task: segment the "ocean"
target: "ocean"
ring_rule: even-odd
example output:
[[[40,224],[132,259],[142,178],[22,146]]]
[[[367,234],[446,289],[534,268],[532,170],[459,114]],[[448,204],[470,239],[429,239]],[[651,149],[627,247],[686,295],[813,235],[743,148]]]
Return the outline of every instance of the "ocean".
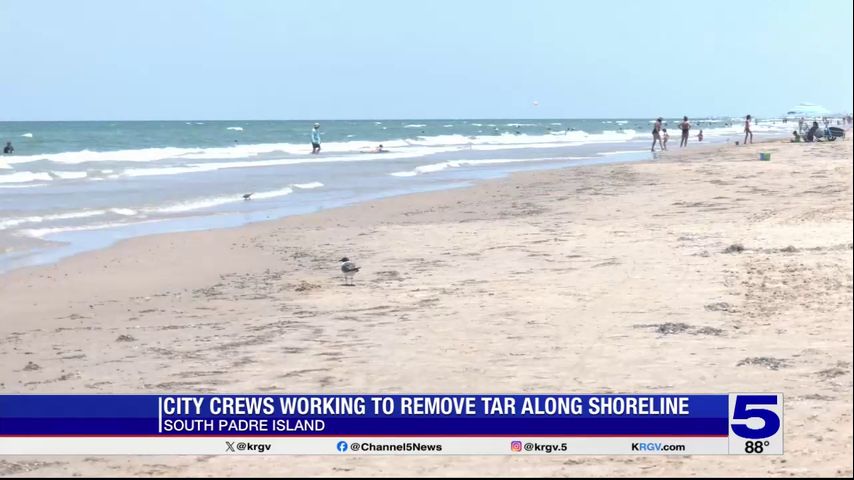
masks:
[[[0,122],[0,141],[13,143],[15,154],[0,156],[0,272],[24,266],[48,263],[80,252],[106,247],[120,240],[148,234],[230,227],[401,194],[463,187],[482,179],[500,177],[516,171],[570,167],[575,165],[650,160],[651,119],[471,119],[435,120],[321,120],[322,149],[320,155],[311,155],[310,135],[314,121],[202,121]],[[702,128],[705,144],[741,140],[742,118],[695,118],[689,147],[697,145],[696,133]],[[756,137],[785,136],[792,128],[778,119],[759,119],[754,128]],[[671,150],[679,147],[679,119],[668,119]],[[373,151],[382,143],[384,152]],[[252,193],[248,201],[242,195]]]

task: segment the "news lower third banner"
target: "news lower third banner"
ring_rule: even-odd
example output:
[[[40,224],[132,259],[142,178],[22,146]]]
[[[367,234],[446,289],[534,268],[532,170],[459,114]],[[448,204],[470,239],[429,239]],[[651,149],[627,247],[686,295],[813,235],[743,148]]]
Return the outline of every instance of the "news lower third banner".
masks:
[[[402,395],[0,395],[0,455],[174,455],[245,454],[408,455],[582,455],[668,455],[729,454],[762,455],[783,453],[783,399],[781,394],[740,393],[723,395],[566,395]]]

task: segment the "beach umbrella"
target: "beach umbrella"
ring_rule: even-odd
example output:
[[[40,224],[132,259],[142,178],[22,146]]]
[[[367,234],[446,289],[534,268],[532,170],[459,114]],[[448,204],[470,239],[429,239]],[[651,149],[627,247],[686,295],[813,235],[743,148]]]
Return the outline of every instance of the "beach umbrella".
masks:
[[[811,117],[826,116],[831,114],[832,112],[822,106],[810,103],[802,103],[788,110],[787,115]]]

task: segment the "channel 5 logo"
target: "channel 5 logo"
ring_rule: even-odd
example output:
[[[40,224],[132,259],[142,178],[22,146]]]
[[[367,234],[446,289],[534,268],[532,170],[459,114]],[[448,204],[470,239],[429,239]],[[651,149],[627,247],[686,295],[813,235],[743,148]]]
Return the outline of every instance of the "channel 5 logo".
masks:
[[[516,452],[521,452],[522,450],[522,442],[520,441],[512,441],[511,444],[511,451]]]

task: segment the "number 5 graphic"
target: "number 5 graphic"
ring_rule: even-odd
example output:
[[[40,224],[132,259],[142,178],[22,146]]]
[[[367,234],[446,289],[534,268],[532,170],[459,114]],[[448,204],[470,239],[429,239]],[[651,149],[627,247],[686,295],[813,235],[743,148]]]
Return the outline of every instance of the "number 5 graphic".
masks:
[[[731,425],[732,431],[740,437],[748,439],[763,439],[771,437],[779,431],[781,422],[779,416],[773,411],[762,408],[749,408],[752,406],[770,405],[777,406],[777,397],[774,395],[738,395],[736,399],[733,413],[732,420],[747,420],[753,418],[759,418],[764,421],[764,425],[758,429],[752,429],[747,426],[746,422]]]

